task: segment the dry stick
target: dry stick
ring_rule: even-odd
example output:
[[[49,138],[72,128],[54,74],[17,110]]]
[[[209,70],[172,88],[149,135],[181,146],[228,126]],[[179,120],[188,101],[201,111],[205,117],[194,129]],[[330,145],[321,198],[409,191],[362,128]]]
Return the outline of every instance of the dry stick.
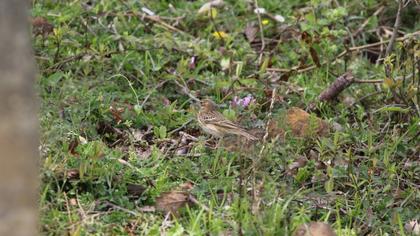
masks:
[[[380,79],[376,80],[362,80],[354,79],[353,82],[356,83],[383,83],[383,80]]]
[[[192,94],[191,93],[188,87],[185,85],[180,84],[175,78],[174,80],[173,80],[176,85],[180,87],[182,92],[186,95],[188,96],[193,100],[197,102],[201,102],[200,101],[197,97]]]
[[[352,37],[356,37],[359,33],[363,31],[363,30],[368,24],[370,19],[375,16],[379,15],[384,9],[385,8],[383,5],[377,9],[372,15],[373,16],[368,17],[362,24],[352,35]]]
[[[353,74],[349,71],[339,77],[326,89],[318,96],[318,100],[321,101],[329,101],[333,99],[338,96],[338,94],[348,87],[354,82],[354,78]]]
[[[401,15],[402,9],[404,6],[404,0],[399,0],[399,2],[398,9],[394,26],[394,29],[389,43],[386,50],[385,57],[389,56],[393,48],[400,25],[401,21]]]
[[[252,182],[253,198],[252,200],[254,204],[256,194],[256,167],[257,163],[260,163],[261,159],[262,159],[263,153],[266,148],[267,141],[269,134],[269,128],[271,125],[272,112],[274,105],[277,92],[277,88],[273,88],[271,99],[270,103],[269,112],[267,116],[267,121],[265,131],[265,133],[263,137],[262,144],[263,144],[260,150],[258,157],[256,161],[255,162],[253,158],[252,173]]]
[[[154,22],[159,24],[163,26],[163,27],[172,31],[174,31],[188,36],[193,37],[193,36],[188,33],[177,28],[167,23],[162,20],[161,20],[159,16],[150,16],[146,14],[142,13],[143,14],[133,13],[136,15],[141,17],[141,19],[147,19]]]
[[[211,212],[211,210],[205,205],[201,203],[191,194],[188,195],[188,200],[193,203],[199,206],[204,210],[207,212]]]
[[[160,88],[162,86],[169,81],[167,80],[165,80],[159,83],[152,89],[151,90],[146,96],[143,101],[140,105],[140,106],[142,109],[152,94],[153,93],[154,93],[156,89]]]
[[[242,212],[241,205],[242,199],[244,195],[244,191],[243,180],[245,176],[244,173],[244,159],[245,159],[243,155],[239,154],[240,167],[240,173],[238,187],[239,193],[238,191],[239,196],[238,205],[238,235],[242,236],[243,235],[242,226]]]
[[[400,25],[401,21],[401,13],[404,6],[404,0],[399,0],[398,8],[396,18],[392,35],[385,52],[385,57],[388,57],[392,51]],[[401,99],[406,104],[408,104],[403,97],[399,96],[395,90],[391,88],[391,92],[393,96],[395,102],[400,103],[401,103]],[[390,78],[395,82],[394,78],[392,78],[391,73],[391,69],[389,64],[385,63],[385,73],[386,77]]]

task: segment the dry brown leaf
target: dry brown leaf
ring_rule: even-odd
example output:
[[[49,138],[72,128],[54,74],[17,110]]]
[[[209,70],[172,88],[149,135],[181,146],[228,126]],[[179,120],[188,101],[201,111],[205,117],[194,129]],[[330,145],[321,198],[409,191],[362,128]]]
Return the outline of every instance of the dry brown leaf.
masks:
[[[141,185],[128,183],[126,187],[127,187],[127,191],[129,195],[136,197],[140,197],[146,190],[147,188],[145,186]]]
[[[117,124],[119,124],[122,120],[122,113],[124,112],[124,108],[120,108],[112,106],[111,105],[109,109],[113,117]]]
[[[247,24],[247,25],[245,29],[245,35],[249,43],[253,42],[255,40],[258,30],[258,28],[251,23]]]
[[[67,170],[66,175],[66,176],[68,180],[72,180],[79,179],[79,170],[77,169],[69,169],[71,170]]]
[[[292,107],[287,111],[286,118],[286,122],[289,127],[294,135],[298,137],[310,137],[314,135],[312,134],[316,134],[319,136],[324,136],[329,133],[329,128],[328,123],[316,117],[311,117],[311,115],[305,111],[301,109],[296,107]]]
[[[189,203],[189,193],[185,191],[169,191],[171,192],[166,192],[161,194],[160,196],[156,198],[155,208],[160,211],[167,213],[177,214],[177,211],[181,208],[185,206]]]
[[[78,199],[72,198],[69,199],[69,204],[72,206],[77,206],[78,205],[77,200]]]
[[[54,26],[50,23],[44,18],[42,17],[36,17],[31,20],[32,26],[32,30],[34,35],[40,35],[44,36],[44,37],[53,32]]]
[[[189,182],[186,182],[182,184],[179,185],[179,187],[181,190],[190,191],[193,189],[194,185],[193,183],[188,181]]]
[[[73,154],[71,155],[79,156],[79,155],[75,149],[76,149],[79,144],[79,140],[76,138],[72,140],[69,145],[68,149],[69,153]]]
[[[303,224],[298,227],[295,231],[293,235],[294,236],[336,236],[335,232],[333,230],[328,224],[320,222],[312,222],[308,224]]]
[[[302,156],[290,164],[288,165],[286,173],[287,175],[291,175],[295,173],[297,169],[305,166],[308,160],[307,159],[305,156]]]
[[[321,67],[321,65],[318,55],[316,51],[313,47],[311,47],[309,48],[310,54],[311,56],[313,61],[316,65],[317,67]]]

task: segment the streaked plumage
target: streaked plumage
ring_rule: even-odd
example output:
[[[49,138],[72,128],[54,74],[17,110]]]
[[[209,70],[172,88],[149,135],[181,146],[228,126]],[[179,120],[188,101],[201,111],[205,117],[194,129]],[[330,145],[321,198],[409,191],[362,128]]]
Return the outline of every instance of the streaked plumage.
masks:
[[[197,117],[198,122],[201,127],[205,132],[210,134],[218,138],[222,138],[224,136],[229,134],[233,134],[243,136],[249,140],[257,140],[257,138],[249,133],[243,128],[231,121],[225,118],[221,113],[217,111],[216,105],[209,99],[205,99],[201,101],[201,107]]]

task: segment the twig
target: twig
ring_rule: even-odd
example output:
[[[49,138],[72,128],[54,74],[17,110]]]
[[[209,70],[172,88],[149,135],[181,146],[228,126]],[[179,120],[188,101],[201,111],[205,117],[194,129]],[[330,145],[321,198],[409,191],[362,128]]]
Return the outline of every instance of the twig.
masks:
[[[393,49],[393,48],[400,25],[401,21],[401,13],[404,6],[404,0],[399,0],[398,3],[398,8],[393,31],[391,38],[386,49],[385,56],[384,55],[385,58],[389,56]],[[406,104],[408,104],[403,97],[399,96],[395,90],[391,88],[391,92],[393,96],[395,102],[400,103],[402,99]],[[386,77],[391,79],[395,82],[394,78],[392,78],[391,73],[391,66],[387,63],[385,63],[385,73]]]
[[[398,9],[394,26],[394,29],[390,40],[385,53],[385,57],[389,56],[393,48],[400,25],[401,21],[401,13],[404,6],[404,0],[399,0],[399,2]]]
[[[377,9],[372,15],[373,16],[368,17],[361,25],[351,36],[356,37],[359,33],[363,31],[363,30],[367,25],[368,24],[370,19],[375,16],[379,15],[385,8],[383,5]]]
[[[104,203],[109,206],[115,209],[125,212],[134,216],[138,216],[140,214],[136,212],[130,210],[117,205],[111,202],[107,201],[104,202]]]
[[[384,81],[380,79],[376,80],[360,80],[356,79],[352,81],[355,83],[383,83]]]
[[[190,119],[184,123],[179,127],[169,132],[168,131],[168,135],[170,135],[177,132],[178,131],[184,129],[187,125],[193,121],[193,119]],[[185,134],[187,133],[182,132]]]
[[[259,152],[259,154],[256,160],[254,158],[253,161],[252,171],[253,175],[252,180],[253,198],[253,202],[255,201],[256,195],[256,187],[255,189],[256,181],[256,176],[255,178],[256,168],[257,164],[260,163],[263,156],[264,150],[266,149],[268,136],[269,136],[269,129],[271,125],[272,112],[274,107],[275,99],[276,101],[277,88],[274,88],[272,91],[270,104],[269,111],[267,115],[267,121],[265,129],[265,133],[263,137],[262,144],[262,146]]]
[[[85,52],[72,56],[70,56],[62,60],[57,62],[45,70],[49,70],[60,67],[62,65],[72,61],[81,59],[85,54],[86,56],[86,53]],[[55,59],[54,60],[55,62]]]
[[[165,83],[169,81],[167,80],[165,80],[161,82],[156,85],[146,96],[143,101],[140,105],[141,108],[143,108],[145,104],[153,92],[155,92],[155,90],[159,88],[165,84]]]
[[[180,130],[179,134],[188,138],[193,141],[198,141],[198,138],[195,137],[185,132],[181,131]],[[192,120],[193,119],[189,120],[192,121]]]
[[[138,16],[142,19],[147,19],[154,22],[159,24],[165,28],[170,30],[176,32],[186,35],[190,37],[194,37],[188,33],[177,28],[167,23],[162,20],[161,20],[159,16],[151,16],[143,13],[139,14],[140,13],[133,13]]]
[[[188,198],[190,202],[191,202],[199,206],[204,210],[207,212],[211,212],[211,210],[205,205],[201,203],[191,194],[189,194]]]
[[[364,100],[370,97],[383,93],[383,91],[378,91],[371,93],[364,96],[357,100],[354,104],[360,103]]]
[[[192,94],[191,93],[188,87],[185,85],[180,84],[175,78],[174,80],[173,80],[176,85],[180,87],[182,92],[187,95],[193,100],[197,102],[201,102],[200,101],[197,97]]]
[[[318,100],[321,101],[329,101],[333,99],[338,96],[338,94],[351,85],[354,81],[354,77],[352,73],[350,72],[346,72],[346,73],[337,78],[333,83],[318,96]]]

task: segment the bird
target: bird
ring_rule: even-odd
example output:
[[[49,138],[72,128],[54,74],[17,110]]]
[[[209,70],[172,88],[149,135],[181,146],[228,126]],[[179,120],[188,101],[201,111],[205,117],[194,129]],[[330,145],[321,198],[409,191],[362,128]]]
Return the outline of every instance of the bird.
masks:
[[[200,101],[200,109],[197,115],[197,119],[198,123],[203,130],[205,132],[217,138],[221,139],[225,136],[231,134],[242,136],[248,140],[252,140],[254,141],[259,139],[248,132],[243,128],[237,124],[231,121],[224,117],[221,113],[217,111],[217,107],[215,103],[210,99],[204,99]]]

